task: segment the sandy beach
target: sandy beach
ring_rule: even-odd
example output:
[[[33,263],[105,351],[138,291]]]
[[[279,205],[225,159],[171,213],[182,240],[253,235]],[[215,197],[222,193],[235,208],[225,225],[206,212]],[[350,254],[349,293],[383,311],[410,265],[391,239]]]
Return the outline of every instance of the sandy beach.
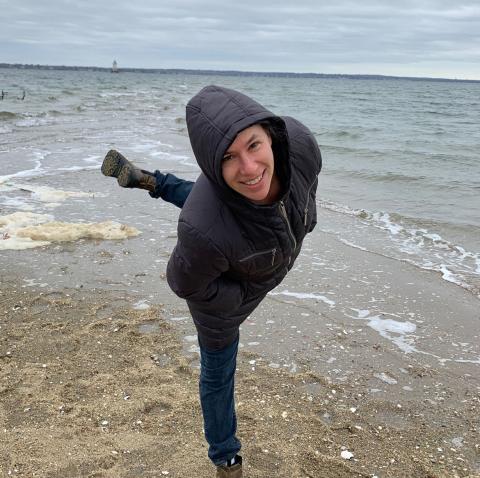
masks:
[[[51,214],[30,226],[31,214],[14,215],[17,226],[2,241],[20,248],[2,250],[0,318],[0,465],[3,476],[48,477],[212,477],[215,469],[208,460],[198,399],[198,344],[186,304],[171,293],[165,279],[166,263],[176,240],[177,208],[145,197],[144,191],[124,191],[100,178],[97,172],[84,171],[62,178],[62,189],[54,178],[41,194]],[[478,318],[478,297],[435,273],[341,242],[328,228],[337,219],[331,211],[320,209],[318,228],[307,238],[295,268],[242,326],[237,384],[238,434],[242,441],[246,478],[286,477],[469,478],[480,476]],[[95,179],[94,193],[75,198],[76,183],[87,184]],[[37,179],[20,189],[28,200],[38,194]],[[81,215],[95,222],[71,221]]]
[[[179,304],[153,304],[144,308],[136,295],[83,287],[48,290],[27,286],[13,273],[2,278],[2,296],[0,304],[0,468],[3,476],[48,477],[213,477],[214,470],[207,457],[197,393],[198,365],[197,354],[188,350],[181,325],[165,319],[185,312]],[[345,380],[336,382],[327,372],[322,375],[305,364],[294,373],[271,362],[268,351],[245,346],[239,356],[237,387],[239,435],[243,443],[246,477],[400,477],[423,478],[477,477],[479,468],[479,411],[478,376],[454,374],[449,367],[422,365],[410,357],[404,371],[417,390],[408,399],[399,395],[373,393],[368,381],[381,356],[393,357],[395,353],[379,340],[353,340],[362,360],[353,360],[349,367],[356,371]],[[349,351],[349,331],[344,329],[318,341],[319,348],[335,346]],[[384,372],[377,381],[387,389],[400,379]],[[273,299],[274,317],[285,314],[285,304]],[[177,321],[188,330],[189,322]],[[373,362],[368,358],[377,354]]]

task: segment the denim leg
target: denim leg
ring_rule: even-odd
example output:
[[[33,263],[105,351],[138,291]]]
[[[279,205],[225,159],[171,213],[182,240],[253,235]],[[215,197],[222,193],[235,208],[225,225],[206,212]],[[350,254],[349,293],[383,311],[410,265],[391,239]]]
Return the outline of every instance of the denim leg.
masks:
[[[209,445],[208,456],[215,465],[219,465],[232,458],[240,451],[241,444],[235,435],[237,426],[234,399],[234,378],[236,367],[236,360],[238,348],[238,339],[223,350],[213,351],[200,346],[201,358],[201,367],[199,389],[204,421],[205,437]]]
[[[170,173],[164,174],[157,170],[153,173],[156,179],[156,184],[154,192],[150,192],[150,196],[154,198],[161,198],[167,202],[169,202],[180,208],[182,208],[195,182],[181,179]]]

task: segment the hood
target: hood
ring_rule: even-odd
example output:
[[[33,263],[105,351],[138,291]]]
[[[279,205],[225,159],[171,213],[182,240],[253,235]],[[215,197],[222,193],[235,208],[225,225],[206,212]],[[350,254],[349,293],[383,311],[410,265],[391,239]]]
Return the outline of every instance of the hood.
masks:
[[[222,177],[222,162],[225,152],[235,139],[239,132],[259,122],[268,121],[275,133],[272,138],[272,148],[274,155],[275,169],[284,190],[288,189],[290,178],[290,173],[288,139],[284,121],[273,113],[251,98],[235,90],[212,85],[204,88],[188,102],[186,109],[186,121],[191,145],[198,164],[204,174],[216,188],[221,191],[222,197],[249,202],[246,198],[229,188]]]

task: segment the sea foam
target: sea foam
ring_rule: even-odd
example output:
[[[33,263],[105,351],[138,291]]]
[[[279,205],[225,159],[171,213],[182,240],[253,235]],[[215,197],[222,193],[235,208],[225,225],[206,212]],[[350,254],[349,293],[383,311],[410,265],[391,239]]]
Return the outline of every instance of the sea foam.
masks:
[[[44,246],[57,242],[75,241],[81,239],[119,240],[137,236],[141,233],[136,228],[110,221],[95,223],[71,223],[54,221],[53,216],[28,212],[18,212],[0,217],[0,250],[21,250]]]

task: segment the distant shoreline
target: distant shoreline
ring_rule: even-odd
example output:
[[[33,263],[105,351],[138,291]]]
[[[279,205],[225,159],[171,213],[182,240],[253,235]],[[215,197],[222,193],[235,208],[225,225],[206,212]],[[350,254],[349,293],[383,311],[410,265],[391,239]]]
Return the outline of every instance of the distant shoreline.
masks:
[[[160,69],[138,68],[119,68],[118,72],[143,73],[176,74],[199,75],[240,76],[282,77],[289,78],[309,78],[332,79],[376,80],[397,80],[447,82],[480,83],[480,80],[421,77],[392,76],[384,75],[358,74],[335,74],[313,73],[275,72],[262,72],[227,70],[209,70],[187,69]],[[0,63],[0,68],[7,69],[26,69],[49,70],[86,71],[111,72],[111,67],[80,66],[44,65]]]

